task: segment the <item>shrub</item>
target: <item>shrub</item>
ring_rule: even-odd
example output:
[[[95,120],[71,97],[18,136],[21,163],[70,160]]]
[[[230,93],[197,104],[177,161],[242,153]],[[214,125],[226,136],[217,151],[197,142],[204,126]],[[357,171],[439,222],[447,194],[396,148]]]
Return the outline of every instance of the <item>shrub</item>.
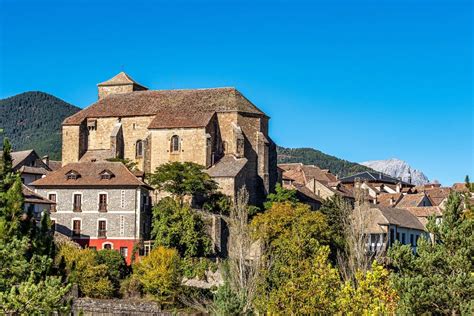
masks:
[[[161,246],[152,250],[149,255],[145,257],[138,263],[134,267],[134,274],[138,279],[143,287],[144,292],[152,296],[159,303],[164,304],[173,303],[177,295],[181,280],[180,268],[179,264],[180,260],[178,253],[175,249],[169,249]]]

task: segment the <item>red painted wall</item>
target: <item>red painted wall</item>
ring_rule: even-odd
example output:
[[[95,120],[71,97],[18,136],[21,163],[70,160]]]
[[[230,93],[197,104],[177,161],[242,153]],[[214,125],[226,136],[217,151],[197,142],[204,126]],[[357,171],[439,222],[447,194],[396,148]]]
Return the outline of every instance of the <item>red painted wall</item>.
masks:
[[[74,239],[74,241],[81,245],[81,246],[85,248],[87,247],[91,248],[95,247],[97,251],[98,250],[105,249],[105,246],[109,244],[111,245],[111,249],[115,250],[120,251],[120,248],[127,248],[127,255],[125,258],[128,265],[131,265],[132,252],[134,248],[134,245],[139,242],[136,240],[111,239],[103,238],[101,239]],[[138,258],[138,253],[136,257]]]

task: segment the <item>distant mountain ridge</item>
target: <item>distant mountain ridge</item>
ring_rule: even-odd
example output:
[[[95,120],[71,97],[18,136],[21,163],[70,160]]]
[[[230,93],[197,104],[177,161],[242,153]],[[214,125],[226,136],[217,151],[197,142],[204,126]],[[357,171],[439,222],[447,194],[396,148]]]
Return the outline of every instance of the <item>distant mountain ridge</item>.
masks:
[[[15,151],[29,149],[34,149],[41,155],[49,155],[51,159],[59,160],[61,157],[61,124],[65,118],[77,112],[81,109],[47,93],[36,91],[22,93],[5,99],[0,99],[0,129],[4,129],[0,136],[3,142],[5,136],[9,138]]]
[[[422,171],[414,169],[407,163],[405,161],[395,158],[384,160],[378,160],[363,162],[359,164],[372,168],[377,171],[382,172],[389,175],[393,177],[400,178],[404,181],[409,182],[411,177],[411,183],[417,185],[421,185],[426,184],[430,182],[428,178]]]
[[[368,171],[373,171],[373,169],[363,165],[335,157],[324,153],[318,150],[311,148],[291,148],[277,147],[278,159],[278,163],[295,163],[312,164],[324,169],[329,169],[332,173],[337,175],[340,177],[345,177],[359,172]]]

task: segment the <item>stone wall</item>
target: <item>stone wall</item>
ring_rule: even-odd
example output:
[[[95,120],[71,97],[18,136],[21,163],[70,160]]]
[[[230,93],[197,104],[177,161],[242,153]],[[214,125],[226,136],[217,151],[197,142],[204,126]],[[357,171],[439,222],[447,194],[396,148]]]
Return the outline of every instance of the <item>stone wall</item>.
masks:
[[[150,166],[152,171],[156,169],[156,167],[171,161],[188,162],[193,162],[201,165],[206,166],[207,158],[206,142],[207,142],[206,132],[205,128],[183,128],[179,129],[167,129],[151,130],[151,144],[152,148],[151,155],[151,161]],[[180,150],[177,152],[171,152],[171,137],[175,135],[179,136],[180,140]]]
[[[128,316],[143,315],[166,316],[176,315],[176,313],[162,311],[160,307],[157,303],[143,300],[121,299],[99,299],[79,298],[73,300],[72,309],[72,315],[77,316],[81,315],[86,316]],[[180,315],[186,315],[185,313]]]
[[[57,200],[56,212],[51,212],[50,218],[56,221],[56,230],[61,233],[71,237],[72,229],[72,221],[76,219],[81,220],[81,238],[98,238],[98,220],[107,220],[107,238],[116,239],[130,238],[131,239],[139,239],[145,233],[145,223],[141,223],[140,216],[145,216],[148,214],[139,213],[142,195],[146,192],[141,192],[134,189],[113,189],[109,188],[97,189],[53,189],[39,188],[36,192],[46,197],[51,193],[55,193]],[[76,193],[82,194],[82,212],[73,212],[73,195]],[[108,194],[108,199],[107,212],[98,212],[100,193]]]

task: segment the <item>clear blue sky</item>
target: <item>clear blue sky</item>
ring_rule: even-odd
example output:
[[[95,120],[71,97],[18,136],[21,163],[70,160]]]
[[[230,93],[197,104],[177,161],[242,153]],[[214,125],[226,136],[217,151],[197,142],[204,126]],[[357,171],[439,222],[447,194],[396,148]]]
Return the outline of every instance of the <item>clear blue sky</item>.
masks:
[[[271,136],[280,145],[290,147],[313,147],[333,155],[353,161],[361,161],[397,157],[424,171],[430,179],[438,179],[444,184],[462,181],[467,173],[474,177],[473,147],[473,9],[471,1],[451,0],[439,1],[417,0],[290,1],[40,1],[0,0],[0,98],[31,90],[45,91],[83,108],[97,99],[96,84],[111,77],[123,69],[139,82],[154,89],[193,88],[235,86],[271,117]]]

